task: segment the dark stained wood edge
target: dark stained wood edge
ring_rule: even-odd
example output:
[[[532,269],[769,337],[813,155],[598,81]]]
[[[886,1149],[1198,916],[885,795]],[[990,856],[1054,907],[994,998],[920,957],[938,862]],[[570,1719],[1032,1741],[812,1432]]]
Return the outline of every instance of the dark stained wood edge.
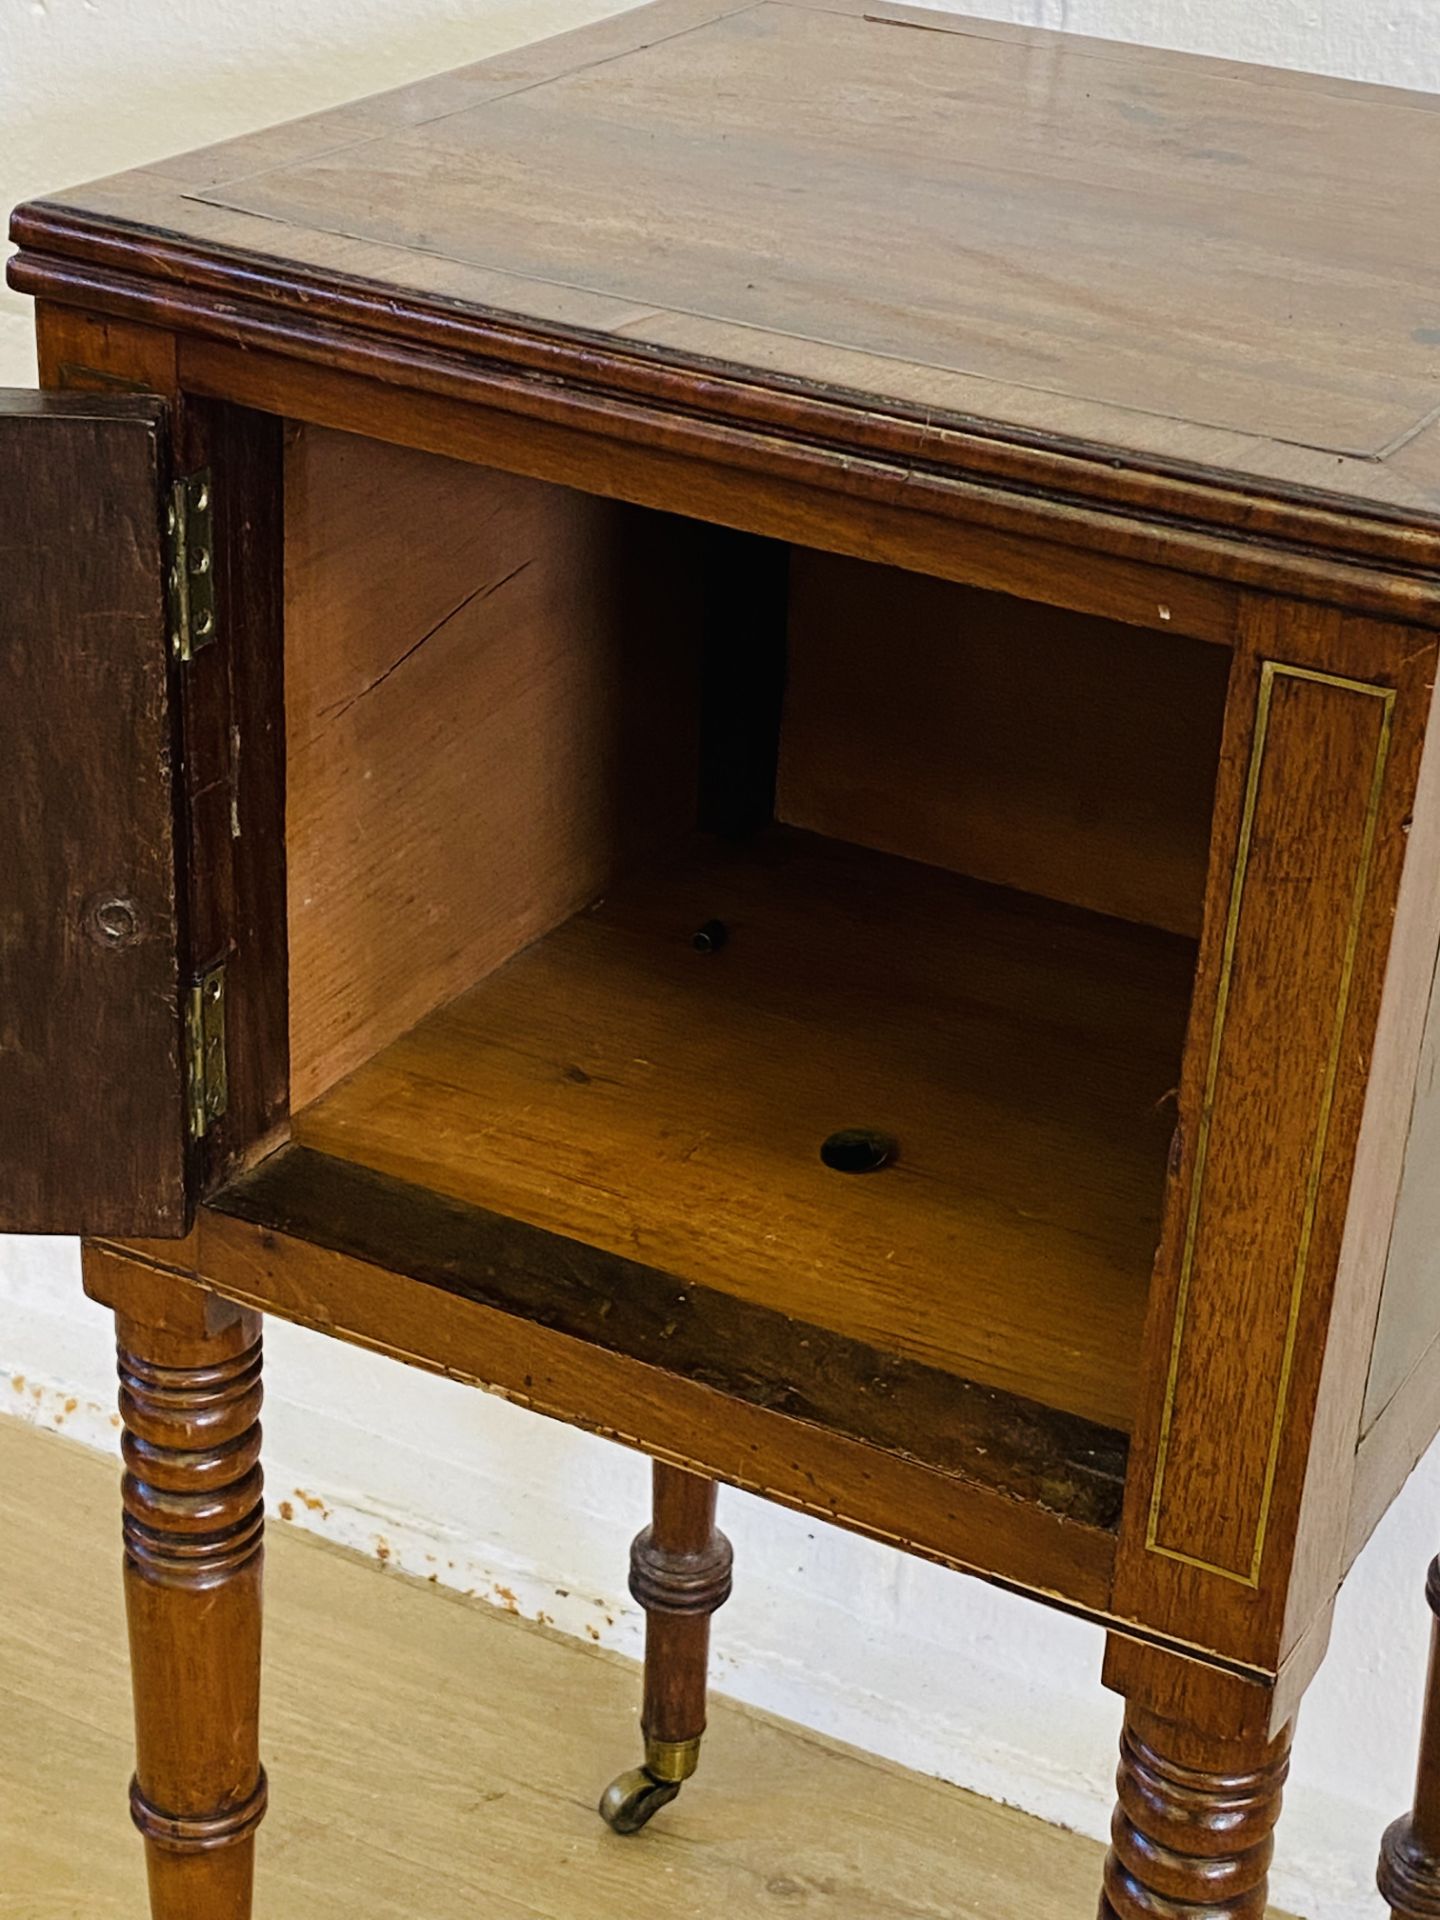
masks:
[[[274,1147],[288,1121],[289,1067],[283,655],[283,423],[271,416],[186,395],[182,413],[181,446],[186,471],[210,470],[214,486],[218,642],[197,654],[184,675],[187,775],[191,796],[192,961],[197,974],[219,959],[226,967],[228,1108],[201,1144],[201,1194]]]
[[[214,1211],[340,1252],[758,1407],[885,1449],[934,1472],[963,1480],[1083,1526],[1111,1531],[1118,1524],[1124,1478],[1127,1438],[1102,1426],[880,1351],[853,1339],[531,1226],[294,1145],[278,1152],[209,1201]]]
[[[408,1285],[390,1271],[204,1206],[187,1242],[90,1240],[84,1243],[86,1290],[112,1307],[124,1299],[164,1321],[190,1291],[277,1317],[485,1391],[698,1475],[709,1477],[1102,1626],[1128,1646],[1167,1648],[1202,1669],[1296,1699],[1315,1664],[1314,1654],[1296,1680],[1163,1635],[1111,1609],[1114,1536],[923,1468],[899,1456],[796,1421],[776,1409],[727,1400],[714,1388],[688,1383],[438,1287]]]
[[[75,403],[95,409],[94,389],[156,391],[168,403],[173,465],[177,474],[212,474],[217,637],[174,672],[179,736],[175,760],[182,819],[178,866],[185,921],[181,954],[186,985],[220,962],[226,968],[228,1110],[189,1151],[192,1192],[200,1194],[278,1143],[288,1116],[288,991],[284,821],[285,779],[283,680],[283,423],[270,415],[182,391],[175,336],[41,303],[36,313],[41,379],[76,389]]]
[[[123,1292],[163,1318],[194,1287],[229,1304],[252,1308],[485,1391],[685,1470],[723,1482],[826,1522],[1107,1625],[1114,1539],[1111,1533],[1063,1520],[1031,1504],[930,1472],[905,1459],[657,1371],[442,1289],[410,1283],[383,1269],[202,1207],[189,1242],[85,1243],[86,1290],[114,1305]],[[1146,1638],[1143,1627],[1119,1628]]]
[[[1006,519],[1074,545],[1116,551],[1401,618],[1428,619],[1440,596],[1440,522],[1361,499],[1139,457],[1122,449],[1047,436],[964,415],[925,415],[852,390],[827,388],[548,324],[522,327],[509,316],[436,298],[408,297],[363,279],[311,273],[248,251],[200,248],[169,234],[38,201],[16,210],[10,233],[21,250],[8,264],[9,283],[18,291],[348,370],[381,375],[394,384],[448,388],[510,409],[618,434],[628,422],[644,440],[729,459],[748,448],[773,472],[822,473],[833,491],[851,494],[868,476],[957,518]]]
[[[9,842],[0,856],[0,1227],[13,1232],[186,1232],[189,1210],[182,990],[184,915],[175,671],[168,642],[164,510],[171,455],[169,411],[163,398],[0,392],[0,821]]]
[[[859,390],[817,383],[549,321],[524,323],[509,313],[438,296],[397,295],[396,288],[359,276],[321,272],[219,244],[206,249],[163,230],[133,226],[40,199],[14,209],[10,237],[20,251],[9,265],[16,290],[63,298],[54,288],[25,285],[30,276],[63,278],[67,261],[119,275],[198,293],[211,292],[428,347],[457,349],[505,365],[597,387],[796,432],[804,438],[1065,495],[1118,505],[1140,503],[1147,511],[1301,541],[1316,514],[1338,523],[1357,518],[1348,547],[1322,536],[1317,547],[1397,560],[1407,550],[1413,565],[1433,564],[1440,547],[1440,515],[1418,521],[1398,507],[1274,479],[1245,476],[949,410],[908,406]]]
[[[7,418],[86,420],[100,422],[135,420],[146,422],[159,430],[167,425],[167,408],[163,397],[143,392],[129,392],[101,395],[91,392],[30,389],[6,389],[4,400],[4,412]]]
[[[1233,646],[1242,593],[1211,571],[1180,572],[1163,530],[1150,529],[1144,559],[1080,546],[1073,517],[1026,510],[1006,496],[944,482],[934,500],[924,497],[925,484],[896,468],[803,447],[791,450],[785,472],[774,471],[773,437],[700,425],[682,430],[657,417],[569,395],[548,399],[537,383],[506,382],[499,402],[491,403],[485,369],[387,348],[385,359],[358,371],[190,334],[180,340],[181,374],[186,390],[285,416],[671,513],[682,500],[689,519],[897,566],[1227,647]],[[1356,580],[1345,569],[1305,568],[1292,560],[1289,572],[1319,594],[1336,573],[1353,592]],[[1221,548],[1223,543],[1187,534],[1186,558],[1195,561],[1194,546]],[[952,497],[963,495],[969,520],[954,517]],[[1388,579],[1380,585],[1381,598],[1394,598]]]

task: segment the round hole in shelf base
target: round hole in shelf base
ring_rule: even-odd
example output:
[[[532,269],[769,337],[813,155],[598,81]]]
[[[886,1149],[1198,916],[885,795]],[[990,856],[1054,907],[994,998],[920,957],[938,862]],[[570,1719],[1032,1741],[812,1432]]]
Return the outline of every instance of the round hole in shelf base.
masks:
[[[846,1173],[864,1173],[877,1171],[893,1161],[898,1150],[898,1143],[892,1136],[878,1129],[865,1127],[851,1127],[838,1130],[827,1137],[820,1148],[820,1156],[825,1165],[835,1171]]]

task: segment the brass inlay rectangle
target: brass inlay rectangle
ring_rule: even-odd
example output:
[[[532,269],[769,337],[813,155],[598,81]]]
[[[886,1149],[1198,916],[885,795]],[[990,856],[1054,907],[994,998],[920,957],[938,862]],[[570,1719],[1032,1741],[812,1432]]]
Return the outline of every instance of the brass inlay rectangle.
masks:
[[[1258,1588],[1283,1433],[1316,1212],[1376,834],[1393,726],[1394,689],[1267,660],[1262,666],[1255,725],[1225,931],[1220,976],[1185,1232],[1154,1483],[1149,1509],[1146,1543],[1148,1550],[1251,1588]],[[1237,1570],[1159,1542],[1159,1527],[1215,1101],[1245,885],[1253,837],[1275,682],[1283,677],[1324,685],[1382,701],[1383,712],[1371,779],[1317,1124],[1311,1145],[1304,1205],[1291,1285],[1285,1341],[1253,1545],[1248,1567]]]

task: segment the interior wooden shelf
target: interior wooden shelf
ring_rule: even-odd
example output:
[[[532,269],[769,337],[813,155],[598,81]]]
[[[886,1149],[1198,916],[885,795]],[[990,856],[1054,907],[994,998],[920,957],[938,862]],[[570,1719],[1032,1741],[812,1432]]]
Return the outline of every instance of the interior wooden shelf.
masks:
[[[1191,942],[812,836],[778,829],[741,848],[703,840],[569,921],[411,1030],[294,1118],[297,1146],[617,1255],[629,1262],[784,1316],[801,1346],[816,1328],[892,1357],[1126,1433],[1132,1422],[1140,1341],[1193,965]],[[837,1127],[879,1127],[899,1140],[896,1160],[880,1172],[847,1176],[821,1164],[820,1143]],[[696,951],[694,931],[714,918],[729,930],[720,952]]]

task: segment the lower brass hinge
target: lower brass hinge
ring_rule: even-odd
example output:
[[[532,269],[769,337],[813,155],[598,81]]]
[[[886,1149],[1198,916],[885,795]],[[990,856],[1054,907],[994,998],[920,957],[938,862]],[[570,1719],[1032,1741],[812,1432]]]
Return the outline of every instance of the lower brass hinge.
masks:
[[[188,990],[185,1013],[185,1037],[188,1127],[191,1138],[203,1138],[213,1122],[225,1113],[228,1103],[226,1033],[225,968],[223,962],[206,971]]]
[[[168,623],[171,651],[183,663],[217,638],[213,561],[213,489],[209,469],[173,481],[166,516],[168,555],[167,593]]]

